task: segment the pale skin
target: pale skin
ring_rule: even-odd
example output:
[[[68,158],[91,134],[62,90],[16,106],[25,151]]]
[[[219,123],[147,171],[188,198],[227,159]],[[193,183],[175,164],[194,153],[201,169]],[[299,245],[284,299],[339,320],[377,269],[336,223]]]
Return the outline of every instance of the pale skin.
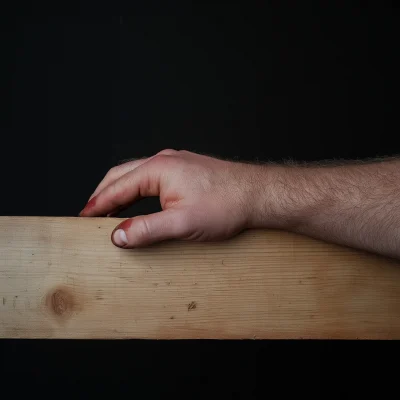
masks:
[[[400,161],[396,159],[338,166],[293,166],[270,164],[258,165],[222,160],[186,151],[178,151],[168,149],[148,158],[131,161],[111,169],[97,187],[80,216],[87,217],[114,215],[142,197],[159,196],[163,211],[126,220],[112,232],[112,241],[116,246],[124,248],[136,248],[171,239],[209,241],[227,239],[248,228],[271,228],[282,229],[400,259]]]

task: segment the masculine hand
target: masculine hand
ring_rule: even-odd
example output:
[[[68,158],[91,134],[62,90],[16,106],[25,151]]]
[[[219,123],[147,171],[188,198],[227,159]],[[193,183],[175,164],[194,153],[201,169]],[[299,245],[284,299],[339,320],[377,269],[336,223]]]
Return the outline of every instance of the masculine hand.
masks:
[[[259,166],[220,160],[214,158],[185,151],[164,150],[152,157],[128,162],[111,169],[97,188],[80,216],[88,217],[109,215],[117,212],[143,197],[159,196],[163,211],[157,213],[131,218],[120,224],[112,234],[113,244],[126,248],[135,248],[163,240],[176,238],[187,240],[214,240],[228,238],[251,226],[256,212],[259,188],[260,170]]]

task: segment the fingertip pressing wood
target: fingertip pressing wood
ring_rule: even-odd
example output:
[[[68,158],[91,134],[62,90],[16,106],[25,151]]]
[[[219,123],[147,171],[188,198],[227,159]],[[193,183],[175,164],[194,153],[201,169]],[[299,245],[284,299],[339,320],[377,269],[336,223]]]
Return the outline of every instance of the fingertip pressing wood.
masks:
[[[109,235],[120,220],[107,218],[0,217],[0,337],[19,338],[138,338],[161,339],[204,338],[227,339],[298,338],[400,338],[400,265],[392,260],[280,231],[248,231],[229,241],[216,243],[169,242],[141,250],[121,250],[112,245]]]

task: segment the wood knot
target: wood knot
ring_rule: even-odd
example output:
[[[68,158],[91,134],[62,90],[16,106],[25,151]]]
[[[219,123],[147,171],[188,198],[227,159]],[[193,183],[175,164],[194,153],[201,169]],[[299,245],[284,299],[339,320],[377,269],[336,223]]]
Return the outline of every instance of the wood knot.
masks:
[[[69,302],[70,304],[69,294],[65,292],[62,290],[57,290],[52,294],[51,299],[51,303],[53,311],[58,315],[62,315],[66,312],[67,312],[70,307]]]
[[[52,290],[47,296],[46,303],[48,307],[52,313],[59,317],[63,317],[64,318],[69,316],[75,307],[75,303],[74,298],[71,292],[67,288],[61,287]]]

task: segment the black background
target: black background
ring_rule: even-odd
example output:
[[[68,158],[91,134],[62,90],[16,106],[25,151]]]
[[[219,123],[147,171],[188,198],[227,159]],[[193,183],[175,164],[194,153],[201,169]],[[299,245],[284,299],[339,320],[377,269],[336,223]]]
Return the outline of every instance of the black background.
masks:
[[[103,17],[90,15],[69,17],[34,15],[33,8],[2,16],[1,133],[1,176],[0,215],[76,216],[100,180],[109,168],[125,159],[151,155],[165,148],[184,149],[242,160],[297,160],[346,159],[399,154],[399,12],[391,3],[322,2],[316,3],[255,2],[198,4],[188,1],[178,5],[171,3],[137,7],[132,16]],[[146,389],[146,395],[170,393],[184,389],[187,397],[216,393],[235,398],[250,398],[258,391],[271,396],[273,387],[281,393],[337,394],[388,389],[396,371],[390,364],[399,357],[398,343],[291,341],[29,341],[1,340],[0,345],[0,374],[23,377],[35,383],[60,382],[66,387],[97,381],[93,390],[99,391],[108,382],[130,384],[136,390]],[[158,202],[153,199],[144,201],[128,210],[125,215],[153,212],[159,208]]]

